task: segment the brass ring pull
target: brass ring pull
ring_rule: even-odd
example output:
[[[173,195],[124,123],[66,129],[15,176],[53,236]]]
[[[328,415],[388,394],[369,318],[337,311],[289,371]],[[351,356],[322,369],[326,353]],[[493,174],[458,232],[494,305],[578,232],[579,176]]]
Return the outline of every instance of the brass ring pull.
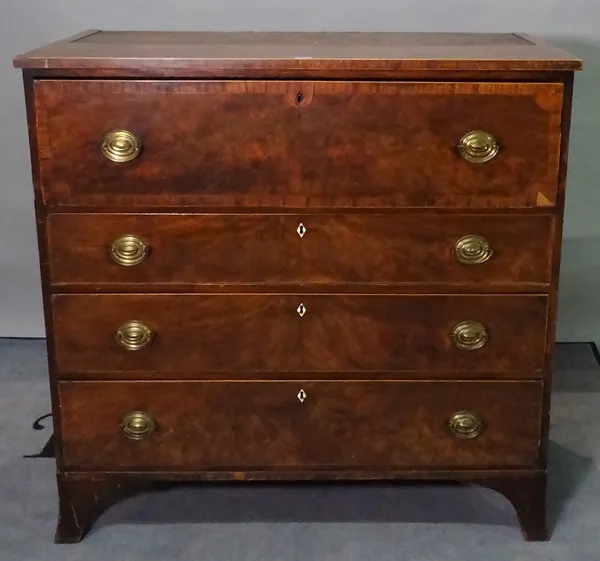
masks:
[[[154,335],[152,331],[145,325],[138,321],[130,321],[119,327],[115,336],[118,343],[124,348],[130,351],[136,351],[141,350],[149,346],[152,342]]]
[[[138,157],[142,148],[142,142],[135,134],[126,130],[114,130],[105,134],[101,147],[102,152],[105,157],[113,162],[120,163],[130,162]]]
[[[478,235],[468,235],[463,237],[462,237],[455,243],[454,250],[454,254],[458,262],[469,265],[482,264],[489,260],[493,254],[493,250],[490,246],[489,242],[483,237]]]
[[[454,413],[449,419],[448,424],[450,430],[453,436],[460,439],[469,439],[474,438],[480,435],[484,428],[484,424],[481,418],[475,413],[471,411],[463,411],[465,410]]]
[[[456,347],[465,350],[474,350],[482,348],[487,342],[489,338],[489,335],[485,327],[479,322],[471,320],[467,320],[459,323],[454,326],[451,333],[451,337]]]
[[[146,413],[139,411],[134,411],[126,414],[120,425],[123,432],[126,437],[132,440],[142,440],[151,434],[156,429],[156,424],[152,417]]]
[[[147,258],[150,248],[142,239],[134,235],[123,235],[116,239],[112,244],[110,253],[113,260],[120,265],[125,266],[134,266],[140,264]]]
[[[500,147],[495,138],[489,133],[479,130],[468,132],[460,141],[458,147],[460,154],[464,159],[472,163],[484,163],[493,160],[499,153]]]

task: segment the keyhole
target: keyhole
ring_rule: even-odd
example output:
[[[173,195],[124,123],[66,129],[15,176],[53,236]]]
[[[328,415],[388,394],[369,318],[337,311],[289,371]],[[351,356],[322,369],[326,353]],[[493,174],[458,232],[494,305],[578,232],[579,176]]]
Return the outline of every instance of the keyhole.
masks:
[[[298,92],[296,98],[297,103],[300,104],[303,102],[304,98],[302,92]]]

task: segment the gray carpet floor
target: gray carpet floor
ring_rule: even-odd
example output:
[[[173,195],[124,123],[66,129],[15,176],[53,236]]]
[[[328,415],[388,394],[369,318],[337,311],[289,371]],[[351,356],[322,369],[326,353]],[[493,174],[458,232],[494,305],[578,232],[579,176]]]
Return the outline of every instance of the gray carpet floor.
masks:
[[[0,561],[94,561],[99,560],[192,561],[368,561],[561,561],[600,560],[600,369],[587,345],[563,345],[558,348],[552,410],[550,457],[549,517],[554,536],[549,543],[524,543],[512,507],[500,494],[477,487],[403,485],[281,486],[186,486],[140,495],[113,507],[101,518],[81,545],[53,545],[57,504],[53,459],[26,459],[22,456],[39,452],[50,435],[50,430],[32,431],[32,421],[50,410],[43,342],[38,340],[0,340]]]

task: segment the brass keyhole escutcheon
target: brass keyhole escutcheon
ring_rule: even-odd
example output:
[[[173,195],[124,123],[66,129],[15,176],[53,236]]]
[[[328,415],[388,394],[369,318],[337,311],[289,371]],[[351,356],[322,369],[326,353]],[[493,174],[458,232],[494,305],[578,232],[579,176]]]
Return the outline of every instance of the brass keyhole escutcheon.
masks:
[[[451,337],[456,347],[465,350],[476,350],[482,348],[487,342],[489,338],[489,335],[486,329],[480,322],[472,320],[467,320],[459,323],[454,326],[451,333]]]
[[[133,411],[125,415],[120,425],[123,432],[126,437],[132,440],[141,440],[153,433],[156,427],[156,424],[153,418],[147,413],[139,411]]]
[[[134,266],[140,264],[147,258],[150,248],[142,239],[134,235],[123,235],[116,239],[112,244],[110,253],[113,260],[120,265],[125,266]]]
[[[138,321],[129,321],[119,327],[115,336],[118,343],[127,350],[132,351],[136,351],[141,350],[147,347],[152,343],[154,335],[152,331],[144,324]]]
[[[142,141],[133,133],[126,130],[114,130],[105,134],[101,146],[101,151],[106,158],[116,163],[124,163],[132,161],[138,157],[142,148]]]
[[[457,261],[463,264],[470,265],[482,264],[489,260],[493,254],[493,250],[488,242],[484,237],[477,235],[467,235],[459,239],[455,244],[453,252]]]
[[[500,150],[500,145],[490,133],[479,130],[469,132],[463,136],[459,143],[458,148],[460,155],[466,160],[470,162],[479,164],[491,161],[497,156]]]
[[[474,438],[480,435],[484,428],[484,424],[481,418],[475,413],[471,411],[462,410],[455,413],[449,418],[448,425],[453,436],[460,439],[469,439]]]

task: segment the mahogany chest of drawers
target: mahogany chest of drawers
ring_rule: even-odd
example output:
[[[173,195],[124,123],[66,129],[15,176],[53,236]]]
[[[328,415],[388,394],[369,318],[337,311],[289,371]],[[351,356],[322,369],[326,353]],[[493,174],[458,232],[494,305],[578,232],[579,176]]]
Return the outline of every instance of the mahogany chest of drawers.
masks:
[[[115,501],[158,480],[323,480],[432,479],[477,483],[501,492],[515,505],[526,539],[545,540],[546,452],[573,73],[582,63],[548,44],[517,34],[100,32],[93,30],[16,58],[15,65],[24,68],[57,454],[60,503],[57,542],[78,542],[97,516]]]

